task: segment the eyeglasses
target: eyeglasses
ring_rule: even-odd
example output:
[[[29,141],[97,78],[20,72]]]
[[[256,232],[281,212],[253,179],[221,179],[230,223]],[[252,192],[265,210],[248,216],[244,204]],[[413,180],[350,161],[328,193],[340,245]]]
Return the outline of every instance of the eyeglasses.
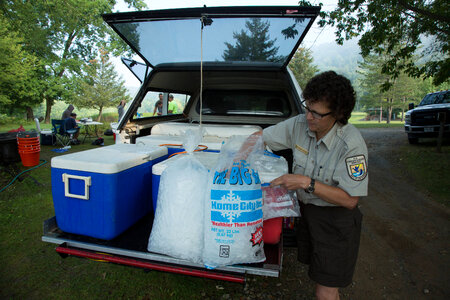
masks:
[[[305,114],[309,113],[307,112],[311,113],[314,119],[321,119],[328,115],[332,114],[332,111],[328,112],[329,113],[322,114],[310,109],[307,105],[306,107],[306,100],[305,100],[301,102],[302,109],[303,108],[305,110]]]

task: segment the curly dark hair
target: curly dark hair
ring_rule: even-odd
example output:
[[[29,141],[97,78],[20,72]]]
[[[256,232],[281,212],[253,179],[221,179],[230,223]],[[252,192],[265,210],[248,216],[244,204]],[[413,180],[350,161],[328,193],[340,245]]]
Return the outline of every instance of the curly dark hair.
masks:
[[[303,92],[303,98],[309,102],[313,103],[316,102],[325,102],[338,122],[343,125],[347,124],[355,105],[356,98],[356,94],[350,82],[347,78],[332,71],[326,71],[315,76],[309,80]]]

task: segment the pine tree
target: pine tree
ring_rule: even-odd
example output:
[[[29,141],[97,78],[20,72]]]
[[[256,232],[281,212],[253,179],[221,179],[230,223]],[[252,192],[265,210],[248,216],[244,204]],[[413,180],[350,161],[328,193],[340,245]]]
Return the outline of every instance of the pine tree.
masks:
[[[225,61],[263,61],[278,62],[283,60],[284,56],[277,56],[279,47],[274,47],[276,39],[270,40],[268,33],[270,25],[268,21],[264,22],[259,18],[252,18],[251,20],[246,22],[246,27],[248,31],[241,30],[241,33],[233,32],[233,37],[236,41],[235,45],[225,42],[227,48],[224,52],[222,56]]]
[[[369,55],[365,57],[363,62],[359,63],[359,69],[358,73],[362,75],[359,80],[359,84],[363,93],[360,97],[366,108],[366,110],[379,109],[380,113],[380,122],[382,118],[381,112],[385,111],[386,118],[386,122],[390,123],[392,115],[396,111],[401,112],[401,118],[403,119],[404,112],[409,102],[413,102],[417,96],[421,85],[422,79],[412,78],[403,72],[394,80],[382,72],[384,61],[389,58],[385,56]],[[383,86],[388,81],[390,85],[390,89],[386,90]]]
[[[291,69],[301,88],[304,89],[307,83],[319,70],[317,66],[313,64],[313,59],[311,55],[311,51],[307,49],[303,48],[298,48],[292,59],[289,64],[289,68]]]
[[[92,108],[98,109],[99,113],[97,121],[100,121],[103,109],[107,107],[115,107],[121,100],[130,101],[129,97],[126,93],[123,80],[118,75],[114,68],[113,64],[109,61],[108,52],[102,48],[100,51],[100,58],[89,61],[89,63],[84,66],[84,75],[78,78],[74,81],[77,87],[78,92],[74,99],[74,103],[79,107]]]

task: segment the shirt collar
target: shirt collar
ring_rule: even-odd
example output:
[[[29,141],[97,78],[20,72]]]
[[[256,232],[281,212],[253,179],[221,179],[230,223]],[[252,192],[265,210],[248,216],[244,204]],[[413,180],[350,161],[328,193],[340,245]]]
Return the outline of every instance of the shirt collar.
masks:
[[[327,148],[329,150],[330,150],[332,143],[336,135],[338,127],[338,123],[336,121],[335,124],[333,126],[321,140]],[[320,141],[319,142],[320,144]]]
[[[335,122],[335,123],[328,133],[320,140],[316,142],[318,146],[320,143],[324,143],[328,150],[330,150],[333,142],[336,135],[341,135],[342,133],[342,126],[337,122]],[[308,126],[306,124],[306,130],[309,137],[316,139],[316,134],[310,130]],[[301,121],[306,123],[306,116],[305,118],[301,119]],[[304,116],[306,115],[301,115]]]

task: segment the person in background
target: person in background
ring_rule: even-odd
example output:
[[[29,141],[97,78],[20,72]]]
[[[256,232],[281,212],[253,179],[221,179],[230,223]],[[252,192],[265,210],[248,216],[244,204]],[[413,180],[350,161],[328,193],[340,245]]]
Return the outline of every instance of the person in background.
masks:
[[[291,149],[293,153],[293,174],[286,174],[272,181],[270,186],[282,186],[290,190],[295,190],[300,203],[302,216],[297,229],[298,261],[309,265],[309,276],[316,284],[315,292],[317,299],[339,299],[339,288],[347,286],[351,283],[357,259],[360,239],[362,215],[358,207],[359,198],[367,195],[368,181],[367,147],[359,131],[348,122],[355,104],[356,95],[349,80],[333,71],[329,71],[317,75],[308,82],[303,93],[304,100],[302,104],[305,114],[301,114],[260,131],[255,135],[261,135],[266,145],[273,150]],[[251,149],[251,143],[244,148]]]
[[[65,119],[69,118],[74,109],[74,106],[71,104],[70,104],[67,109],[63,112],[61,119],[61,120],[65,120]]]
[[[119,122],[122,117],[124,112],[124,110],[126,104],[125,100],[121,100],[118,106],[117,105],[118,113],[118,120]]]
[[[174,100],[174,96],[171,94],[169,94],[169,97],[168,101],[169,99],[168,110],[168,114],[176,114],[178,113],[177,109],[177,105],[176,104],[173,100]]]
[[[76,121],[76,117],[77,117],[76,113],[71,113],[69,118],[67,118],[64,120],[65,124],[65,129],[67,133],[70,130],[77,130],[73,134],[71,142],[73,144],[80,144],[79,140],[78,139],[80,128],[77,124]],[[61,130],[63,130],[62,127]]]
[[[161,116],[162,114],[162,110],[163,104],[161,100],[158,100],[155,104],[154,110],[153,112],[153,116]]]

